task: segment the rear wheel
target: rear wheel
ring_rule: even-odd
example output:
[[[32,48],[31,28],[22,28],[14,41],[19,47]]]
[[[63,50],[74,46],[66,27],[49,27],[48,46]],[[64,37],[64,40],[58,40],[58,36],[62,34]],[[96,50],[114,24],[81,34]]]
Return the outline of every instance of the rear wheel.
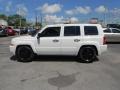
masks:
[[[96,57],[96,52],[95,48],[91,47],[82,47],[79,52],[78,57],[79,57],[79,61],[85,63],[89,63],[93,62]]]
[[[32,61],[32,60],[34,56],[34,54],[31,48],[27,46],[21,46],[17,48],[16,55],[18,59],[18,61],[24,62],[28,62]]]

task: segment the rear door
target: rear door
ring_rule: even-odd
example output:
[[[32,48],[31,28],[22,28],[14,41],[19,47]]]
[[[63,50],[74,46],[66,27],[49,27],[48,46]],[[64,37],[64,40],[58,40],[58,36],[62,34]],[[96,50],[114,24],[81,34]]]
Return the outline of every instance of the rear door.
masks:
[[[77,55],[79,49],[78,48],[81,38],[80,26],[78,25],[74,26],[63,26],[63,37],[61,38],[62,40],[62,44],[61,48],[62,52],[62,55]]]

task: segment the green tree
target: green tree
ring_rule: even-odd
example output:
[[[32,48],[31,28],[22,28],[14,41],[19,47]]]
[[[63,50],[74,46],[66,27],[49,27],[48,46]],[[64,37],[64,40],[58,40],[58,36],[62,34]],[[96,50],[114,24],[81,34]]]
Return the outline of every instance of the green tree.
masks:
[[[7,20],[7,16],[4,14],[0,14],[0,19],[5,20]]]
[[[16,15],[12,15],[8,16],[8,24],[11,26],[19,27],[20,25],[20,19],[21,21],[21,27],[25,27],[27,23],[26,20],[27,19],[19,15],[15,14]]]

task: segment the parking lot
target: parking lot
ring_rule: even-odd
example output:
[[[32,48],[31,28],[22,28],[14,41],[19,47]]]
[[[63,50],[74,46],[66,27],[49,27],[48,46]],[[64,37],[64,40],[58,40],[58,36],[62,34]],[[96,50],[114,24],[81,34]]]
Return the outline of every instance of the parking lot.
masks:
[[[19,62],[14,59],[9,51],[9,47],[10,41],[13,36],[9,37],[0,37],[0,90],[120,90],[120,44],[108,44],[108,51],[102,54],[99,58],[99,60],[89,64],[81,63],[77,62],[75,57],[53,57],[39,56],[35,58],[32,62],[26,63]]]

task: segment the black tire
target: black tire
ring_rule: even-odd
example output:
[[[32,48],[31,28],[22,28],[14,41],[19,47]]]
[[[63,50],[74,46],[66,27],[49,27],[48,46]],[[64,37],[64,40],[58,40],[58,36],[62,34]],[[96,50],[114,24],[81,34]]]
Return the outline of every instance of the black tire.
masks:
[[[16,51],[16,55],[18,59],[18,61],[23,62],[31,62],[34,57],[34,54],[31,48],[27,46],[22,46],[18,47]]]
[[[91,47],[82,47],[79,52],[78,54],[79,60],[79,62],[88,63],[90,63],[94,61],[96,57],[96,52],[95,48]]]

